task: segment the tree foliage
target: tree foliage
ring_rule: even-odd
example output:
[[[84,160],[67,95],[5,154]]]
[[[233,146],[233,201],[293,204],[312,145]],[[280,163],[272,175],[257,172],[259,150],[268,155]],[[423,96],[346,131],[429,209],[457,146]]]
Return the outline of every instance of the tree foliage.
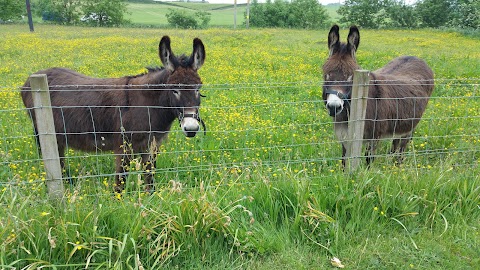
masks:
[[[59,24],[73,24],[78,23],[81,14],[79,8],[81,1],[79,0],[39,0],[35,6],[35,11],[38,15],[42,17],[42,20],[47,21],[53,22]]]
[[[313,29],[322,27],[326,25],[328,20],[328,16],[324,7],[316,0],[293,0],[290,2],[283,0],[274,0],[274,2],[269,0],[265,3],[259,4],[258,0],[254,0],[251,5],[250,12],[249,22],[251,26],[262,27],[279,27],[302,28]]]
[[[419,22],[414,6],[408,5],[404,3],[406,2],[400,1],[396,1],[394,0],[387,4],[385,8],[387,16],[387,19],[384,25],[388,27],[401,28],[414,28],[418,26]]]
[[[121,0],[38,0],[35,4],[35,11],[44,21],[48,21],[60,24],[72,25],[73,24],[85,24],[93,26],[118,26],[128,22],[124,18],[127,8],[126,3]]]
[[[192,14],[188,13],[184,10],[173,9],[169,9],[169,11],[166,15],[168,23],[172,26],[185,29],[189,29],[206,28],[211,18],[211,14],[205,11],[198,11]]]
[[[464,0],[458,2],[458,4],[454,6],[453,11],[454,9],[454,14],[451,21],[451,26],[456,27],[465,28],[480,29],[480,1],[476,0]]]
[[[12,21],[17,20],[21,18],[21,17],[25,12],[25,1],[11,0],[0,0],[0,22],[5,21],[14,20]]]
[[[480,1],[474,0],[421,0],[414,5],[408,5],[402,0],[346,0],[344,4],[339,8],[338,12],[341,16],[340,22],[347,24],[355,24],[367,28],[398,27],[406,28],[425,27],[451,27],[479,29],[480,21]]]
[[[122,0],[84,0],[84,3],[82,7],[83,16],[81,17],[81,21],[94,26],[120,26],[126,22],[124,15],[126,13],[127,9],[126,3]]]
[[[386,16],[385,7],[385,1],[381,0],[346,0],[344,4],[338,9],[338,14],[342,16],[339,22],[350,24],[355,24],[367,28],[377,28],[380,26],[385,25]]]
[[[418,14],[421,20],[421,25],[425,27],[437,27],[446,26],[448,22],[452,19],[452,3],[448,0],[423,0],[417,3],[416,8]]]

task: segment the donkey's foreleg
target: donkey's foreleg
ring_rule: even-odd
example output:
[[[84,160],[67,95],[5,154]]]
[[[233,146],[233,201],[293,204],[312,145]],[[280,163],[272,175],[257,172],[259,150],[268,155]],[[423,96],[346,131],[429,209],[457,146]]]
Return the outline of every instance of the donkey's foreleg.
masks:
[[[155,188],[153,183],[155,170],[156,154],[154,153],[150,153],[146,154],[141,154],[142,160],[142,164],[145,171],[144,177],[145,185],[145,191],[149,193],[153,193]]]
[[[346,167],[346,147],[344,143],[342,143],[342,163],[344,170]]]
[[[393,138],[392,145],[391,149],[390,154],[395,154],[397,151],[400,144],[401,139],[394,139]]]
[[[366,161],[367,167],[370,167],[370,164],[374,161],[375,157],[376,149],[378,144],[378,140],[372,139],[367,142],[367,147],[365,155],[366,157]]]
[[[130,163],[130,159],[131,159],[130,155],[123,153],[123,149],[120,149],[120,151],[115,151],[116,159],[116,163],[115,161],[116,166],[115,183],[115,184],[114,188],[115,192],[121,193],[124,189],[125,188],[126,178]]]
[[[412,137],[412,133],[409,134],[399,139],[399,148],[398,152],[397,161],[396,159],[397,164],[402,164],[404,160],[404,152],[409,142],[411,141]]]
[[[69,185],[73,185],[75,183],[71,175],[69,168],[69,166],[66,166],[65,161],[65,145],[64,141],[58,139],[58,135],[57,138],[57,140],[59,157],[62,173],[63,178]]]

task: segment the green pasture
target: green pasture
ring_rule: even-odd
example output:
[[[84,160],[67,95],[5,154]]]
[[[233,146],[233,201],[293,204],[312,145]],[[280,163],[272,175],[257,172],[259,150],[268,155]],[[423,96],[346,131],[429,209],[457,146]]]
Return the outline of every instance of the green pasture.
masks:
[[[234,24],[234,18],[235,10],[234,5],[222,4],[196,3],[177,2],[173,3],[169,2],[155,3],[150,4],[142,3],[133,3],[129,2],[127,8],[126,18],[131,21],[134,25],[149,26],[155,26],[155,27],[169,25],[165,15],[169,12],[170,9],[180,9],[192,14],[192,15],[197,11],[205,11],[211,14],[211,19],[208,26],[215,27],[229,27],[233,28]],[[246,5],[237,5],[236,10],[237,14],[236,17],[237,27],[244,27],[245,20],[244,15],[246,9]]]
[[[402,166],[395,166],[393,157],[387,155],[389,143],[383,144],[371,169],[361,168],[353,174],[344,173],[340,161],[341,151],[323,104],[321,66],[328,56],[327,43],[328,30],[240,29],[211,28],[206,30],[89,28],[37,25],[34,33],[29,33],[27,25],[0,25],[0,205],[0,269],[311,269],[335,269],[330,260],[335,256],[349,269],[476,269],[480,263],[480,160],[478,128],[480,124],[479,74],[480,60],[479,40],[456,33],[432,30],[360,30],[361,42],[356,56],[363,69],[375,70],[399,55],[415,55],[426,60],[435,72],[436,88],[423,119],[417,129]],[[19,96],[19,89],[31,73],[53,66],[67,67],[95,77],[115,77],[144,73],[147,66],[161,65],[158,55],[158,42],[163,35],[171,36],[173,53],[191,53],[193,37],[200,37],[206,46],[206,62],[199,72],[203,82],[201,114],[207,125],[207,134],[185,139],[175,121],[168,139],[160,148],[155,177],[156,191],[152,194],[142,193],[141,176],[142,168],[132,161],[126,192],[121,195],[112,193],[114,162],[112,153],[86,153],[70,149],[67,164],[74,182],[66,183],[65,202],[55,203],[46,196],[45,175],[37,150],[31,124]],[[346,39],[347,29],[341,29],[342,40]]]

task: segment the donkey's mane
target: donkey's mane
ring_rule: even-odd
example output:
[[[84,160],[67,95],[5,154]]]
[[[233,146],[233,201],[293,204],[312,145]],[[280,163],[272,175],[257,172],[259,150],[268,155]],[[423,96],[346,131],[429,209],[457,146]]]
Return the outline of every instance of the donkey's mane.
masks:
[[[165,67],[153,66],[148,66],[144,68],[148,69],[147,70],[147,72],[144,72],[136,75],[126,76],[129,78],[136,78],[141,77],[148,74],[158,72],[165,70]],[[187,56],[184,54],[183,54],[177,58],[178,62],[179,65],[183,67],[187,67],[192,65],[193,61],[192,57]]]
[[[126,76],[129,78],[136,78],[141,77],[150,73],[152,73],[164,70],[165,69],[164,67],[160,67],[156,66],[154,67],[149,66],[145,67],[147,70],[147,72],[144,72],[136,75]]]
[[[185,55],[184,53],[177,58],[178,62],[179,65],[183,67],[188,67],[192,65],[193,63],[193,58]]]

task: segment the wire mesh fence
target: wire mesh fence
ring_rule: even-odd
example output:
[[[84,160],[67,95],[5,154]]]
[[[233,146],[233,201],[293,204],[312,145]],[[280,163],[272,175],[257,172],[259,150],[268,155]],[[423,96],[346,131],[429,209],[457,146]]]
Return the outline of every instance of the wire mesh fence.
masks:
[[[142,190],[141,184],[144,173],[154,173],[156,189],[171,188],[172,183],[182,183],[185,188],[195,186],[202,182],[209,186],[228,185],[240,177],[244,178],[240,185],[244,185],[257,181],[282,179],[299,176],[304,181],[320,182],[324,177],[336,177],[344,171],[341,162],[342,151],[333,131],[333,119],[326,114],[320,82],[294,82],[290,83],[258,83],[203,85],[201,92],[207,96],[202,99],[200,113],[207,126],[206,134],[199,134],[194,138],[186,138],[175,119],[167,139],[154,149],[157,154],[156,166],[152,172],[143,166],[137,156],[129,162],[126,192]],[[382,142],[375,156],[375,160],[370,169],[391,173],[417,173],[421,171],[444,169],[453,166],[458,166],[472,171],[472,177],[480,162],[480,114],[479,79],[437,79],[435,91],[406,151],[404,163],[400,166],[395,165],[395,159],[389,153],[391,141]],[[3,87],[0,93],[4,98],[0,108],[1,137],[0,142],[0,189],[13,186],[31,193],[40,193],[44,191],[45,174],[42,159],[37,148],[36,137],[28,114],[21,101],[19,90]],[[63,172],[70,190],[83,190],[85,195],[111,194],[116,174],[114,160],[118,154],[99,148],[92,152],[84,152],[68,146],[68,140]],[[94,130],[87,130],[86,134],[95,135]],[[150,130],[138,130],[137,132],[150,132]],[[83,87],[74,85],[77,90]],[[114,134],[121,130],[112,130]],[[150,150],[139,154],[148,154]]]

